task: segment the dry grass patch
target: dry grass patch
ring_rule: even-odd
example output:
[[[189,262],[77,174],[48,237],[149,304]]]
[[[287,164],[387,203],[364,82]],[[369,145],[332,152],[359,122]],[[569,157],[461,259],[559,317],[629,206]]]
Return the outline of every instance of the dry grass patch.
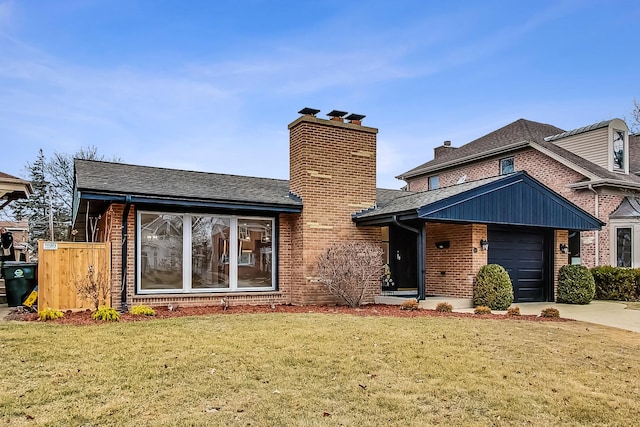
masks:
[[[247,425],[260,426],[283,425],[426,425],[430,424],[481,425],[546,425],[573,424],[626,425],[640,418],[640,384],[634,379],[640,376],[640,334],[578,323],[552,323],[456,318],[396,318],[319,314],[248,314],[192,317],[121,324],[115,323],[81,327],[36,323],[0,323],[0,358],[3,362],[3,374],[0,378],[0,415],[2,424],[18,425]]]

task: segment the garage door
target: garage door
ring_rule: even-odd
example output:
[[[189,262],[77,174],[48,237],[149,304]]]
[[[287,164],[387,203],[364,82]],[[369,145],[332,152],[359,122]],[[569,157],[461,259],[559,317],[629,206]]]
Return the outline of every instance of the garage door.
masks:
[[[547,301],[547,282],[545,248],[545,237],[543,233],[535,233],[519,231],[490,230],[488,236],[489,245],[488,260],[489,264],[499,264],[507,270],[512,281],[514,293],[514,302]]]

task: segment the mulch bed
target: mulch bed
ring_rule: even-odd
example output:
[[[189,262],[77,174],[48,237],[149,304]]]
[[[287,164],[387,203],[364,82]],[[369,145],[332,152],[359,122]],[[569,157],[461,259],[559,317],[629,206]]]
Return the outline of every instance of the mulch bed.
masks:
[[[429,309],[407,310],[402,310],[400,305],[392,305],[373,304],[354,308],[343,306],[321,306],[265,305],[258,306],[246,305],[231,306],[226,310],[219,306],[181,307],[179,306],[170,311],[167,307],[153,307],[156,312],[156,316],[135,316],[129,313],[121,313],[120,322],[142,321],[152,319],[160,319],[187,316],[194,316],[218,314],[232,315],[237,314],[272,313],[311,313],[348,314],[360,316],[380,316],[410,318],[421,317],[438,317],[477,318],[485,319],[565,322],[571,319],[557,318],[547,318],[535,315],[508,316],[500,314],[476,315],[472,313],[444,313]],[[92,319],[90,310],[82,311],[66,311],[63,318],[47,322],[59,324],[82,325],[104,323]],[[39,321],[37,314],[19,308],[12,310],[5,320],[33,321]]]

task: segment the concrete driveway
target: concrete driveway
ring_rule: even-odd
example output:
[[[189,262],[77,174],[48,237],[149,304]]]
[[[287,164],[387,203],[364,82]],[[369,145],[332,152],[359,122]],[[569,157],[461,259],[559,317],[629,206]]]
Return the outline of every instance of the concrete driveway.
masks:
[[[544,308],[552,307],[558,309],[562,318],[567,318],[601,325],[613,327],[636,332],[640,332],[640,310],[626,309],[626,304],[622,302],[598,301],[593,301],[589,304],[585,305],[550,303],[517,303],[513,305],[520,307],[521,314],[534,314],[539,315]],[[462,309],[457,311],[473,312],[473,309]],[[493,312],[496,313],[505,313],[503,312]]]

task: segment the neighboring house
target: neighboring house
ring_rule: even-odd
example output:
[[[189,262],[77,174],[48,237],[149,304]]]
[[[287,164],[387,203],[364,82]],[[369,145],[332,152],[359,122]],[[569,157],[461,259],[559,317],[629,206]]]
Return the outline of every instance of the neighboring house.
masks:
[[[1,210],[14,200],[26,198],[34,192],[30,182],[5,173],[0,172],[0,210]]]
[[[34,192],[30,182],[2,172],[0,172],[0,210],[4,209],[8,204],[15,200],[27,198]],[[18,222],[0,221],[0,227],[6,227],[12,233],[13,237],[16,260],[27,259],[29,254],[28,239],[28,222]]]
[[[29,256],[32,252],[32,251],[28,243],[29,239],[28,240],[29,223],[26,221],[0,221],[0,228],[5,227],[8,231],[12,233],[16,259],[18,261],[29,261]]]
[[[385,281],[386,288],[377,287],[374,293],[411,294],[421,298],[436,295],[470,298],[476,271],[495,256],[507,257],[526,247],[538,245],[528,269],[514,283],[517,301],[554,300],[558,267],[567,263],[566,249],[570,230],[600,230],[604,223],[539,182],[534,175],[521,172],[506,175],[469,177],[455,186],[443,179],[441,188],[430,192],[376,189],[376,129],[360,124],[364,116],[332,110],[328,120],[315,117],[319,110],[301,109],[301,116],[290,124],[290,181],[187,171],[86,160],[75,160],[74,227],[77,240],[112,241],[112,305],[119,308],[134,304],[214,304],[225,298],[227,302],[251,304],[332,304],[338,302],[317,280],[317,257],[335,242],[357,240],[381,244],[393,281]],[[508,237],[519,233],[533,243],[514,241]]]
[[[434,159],[398,176],[406,182],[409,190],[419,191],[450,186],[459,182],[525,171],[532,177],[607,224],[602,230],[579,232],[570,229],[568,262],[582,264],[586,266],[609,265],[628,267],[640,267],[640,204],[637,199],[640,195],[640,144],[638,136],[630,135],[626,123],[618,118],[569,131],[565,131],[554,126],[521,119],[456,149],[448,141],[434,150]],[[489,244],[501,236],[489,236]],[[523,260],[527,257],[520,253],[519,258]],[[510,236],[514,240],[520,236]],[[491,261],[501,262],[499,258]]]

